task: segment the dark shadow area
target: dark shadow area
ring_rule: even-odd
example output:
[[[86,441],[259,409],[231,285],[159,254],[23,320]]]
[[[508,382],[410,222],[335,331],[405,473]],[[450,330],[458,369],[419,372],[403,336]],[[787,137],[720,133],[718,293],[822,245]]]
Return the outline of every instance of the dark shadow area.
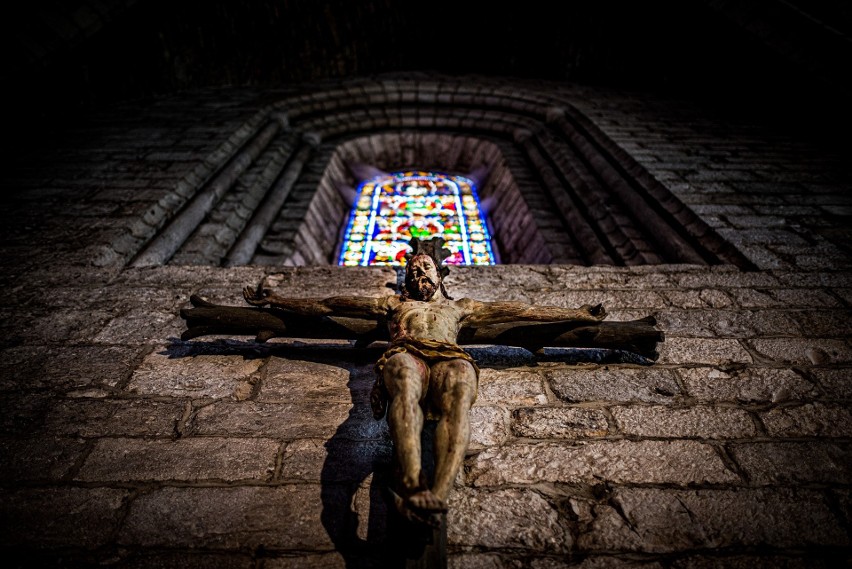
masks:
[[[322,509],[321,520],[338,553],[344,557],[347,569],[386,568],[406,567],[407,560],[420,558],[424,552],[435,555],[439,549],[441,532],[410,523],[396,512],[389,489],[393,475],[393,446],[384,419],[377,421],[373,418],[369,399],[370,391],[375,380],[373,365],[383,352],[383,347],[359,348],[324,345],[306,345],[296,341],[289,344],[272,343],[260,344],[250,341],[223,339],[211,341],[183,341],[173,338],[164,353],[171,358],[189,358],[202,355],[238,355],[248,360],[271,357],[289,358],[341,367],[349,372],[347,384],[352,404],[347,417],[325,443],[325,455],[320,476]],[[436,421],[426,423],[422,436],[424,470],[430,479],[434,473],[433,440]]]
[[[851,12],[840,2],[753,2],[739,15],[723,2],[680,2],[672,0],[549,3],[542,0],[497,6],[481,0],[462,3],[440,0],[427,6],[384,0],[329,0],[325,2],[266,0],[254,2],[137,0],[73,1],[64,6],[43,0],[13,6],[4,19],[2,81],[7,88],[7,110],[13,128],[34,142],[79,119],[83,113],[117,101],[149,99],[191,89],[225,86],[280,87],[305,82],[403,71],[413,76],[418,72],[504,76],[652,90],[689,98],[815,132],[841,128],[849,122],[848,91],[843,85],[849,67]]]
[[[291,358],[341,366],[350,370],[350,362],[377,361],[387,347],[382,343],[374,343],[366,347],[357,347],[338,344],[307,344],[299,341],[259,343],[252,340],[219,339],[210,341],[184,340],[169,338],[170,343],[161,354],[173,359],[203,355],[239,355],[248,360],[271,357]],[[624,350],[601,348],[588,348],[548,347],[534,353],[519,347],[490,345],[492,346],[462,346],[463,350],[473,356],[480,368],[504,369],[523,366],[527,367],[536,366],[538,362],[557,362],[573,364],[595,363],[600,364],[623,364],[652,365],[653,361],[640,355]]]

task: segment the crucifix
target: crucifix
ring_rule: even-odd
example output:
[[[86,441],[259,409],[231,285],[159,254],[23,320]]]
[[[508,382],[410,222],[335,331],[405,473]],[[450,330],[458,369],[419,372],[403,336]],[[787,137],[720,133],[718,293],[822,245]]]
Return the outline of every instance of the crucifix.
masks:
[[[244,308],[213,305],[195,296],[190,299],[194,308],[180,311],[188,326],[181,338],[185,340],[208,334],[253,334],[259,342],[275,337],[354,339],[356,347],[384,340],[389,344],[376,365],[376,379],[370,398],[375,419],[387,418],[396,458],[396,477],[390,494],[399,513],[414,524],[439,528],[447,508],[447,499],[466,452],[470,436],[469,410],[476,399],[479,369],[475,361],[459,344],[495,344],[517,346],[540,352],[545,347],[591,348],[593,358],[650,365],[657,357],[656,347],[664,335],[655,329],[653,317],[627,322],[604,322],[606,312],[602,305],[565,308],[510,302],[483,302],[466,298],[453,300],[443,284],[449,269],[441,263],[448,254],[441,238],[428,241],[412,240],[413,251],[407,258],[403,291],[398,296],[372,297],[337,296],[319,299],[290,299],[261,288],[246,287],[243,291],[244,300],[255,308]],[[437,419],[434,441],[434,478],[428,481],[421,468],[421,434],[425,419]]]

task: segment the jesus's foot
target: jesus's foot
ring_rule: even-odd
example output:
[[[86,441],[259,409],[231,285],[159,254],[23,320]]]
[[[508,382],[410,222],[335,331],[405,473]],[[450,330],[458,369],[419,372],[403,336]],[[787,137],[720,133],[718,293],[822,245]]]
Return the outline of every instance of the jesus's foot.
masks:
[[[446,504],[428,490],[420,490],[409,496],[405,499],[392,489],[390,489],[394,504],[397,510],[403,517],[411,522],[421,524],[435,528],[441,527],[442,514],[447,510]]]
[[[407,504],[410,508],[424,512],[434,512],[438,513],[447,511],[447,506],[445,502],[436,496],[428,489],[423,489],[412,494],[406,499]]]

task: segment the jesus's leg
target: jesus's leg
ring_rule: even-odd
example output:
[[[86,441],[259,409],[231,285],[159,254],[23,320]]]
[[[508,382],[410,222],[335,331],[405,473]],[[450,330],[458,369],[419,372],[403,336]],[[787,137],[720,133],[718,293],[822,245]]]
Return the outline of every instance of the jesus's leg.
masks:
[[[469,411],[475,398],[477,381],[475,369],[470,363],[462,359],[433,363],[430,381],[430,391],[442,413],[435,434],[435,477],[432,492],[440,500],[445,501],[463,461],[470,437]]]
[[[425,394],[428,383],[429,370],[424,362],[408,353],[403,352],[391,356],[386,362],[382,371],[383,380],[390,397],[388,412],[388,422],[398,464],[401,470],[402,491],[405,498],[422,490],[420,483],[421,461],[421,449],[420,442],[424,419],[420,401]]]

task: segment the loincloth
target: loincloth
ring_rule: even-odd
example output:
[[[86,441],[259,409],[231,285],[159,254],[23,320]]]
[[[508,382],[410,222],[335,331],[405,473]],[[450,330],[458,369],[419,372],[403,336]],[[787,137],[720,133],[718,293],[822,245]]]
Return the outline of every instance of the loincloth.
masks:
[[[480,371],[474,359],[457,345],[431,340],[409,338],[391,344],[375,365],[376,380],[371,393],[371,405],[374,418],[378,420],[385,416],[390,397],[384,384],[383,371],[385,364],[390,357],[399,353],[409,353],[430,365],[437,362],[459,359],[469,362],[473,367],[476,373],[477,385]],[[424,396],[424,400],[421,404],[430,420],[440,416],[439,410],[433,409],[429,402],[429,398]],[[474,400],[476,396],[476,387],[475,385]]]

